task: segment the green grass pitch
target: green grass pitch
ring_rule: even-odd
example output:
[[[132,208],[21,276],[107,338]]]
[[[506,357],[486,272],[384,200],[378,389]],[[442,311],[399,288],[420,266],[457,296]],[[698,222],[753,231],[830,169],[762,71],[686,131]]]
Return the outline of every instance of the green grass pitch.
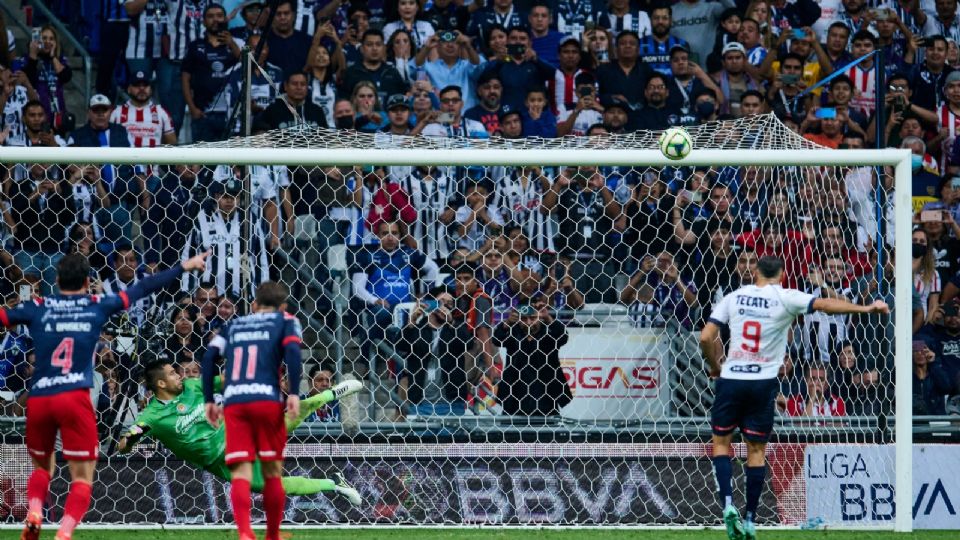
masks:
[[[725,532],[718,530],[666,530],[653,528],[641,530],[577,530],[459,529],[440,530],[436,529],[361,529],[332,528],[328,529],[291,529],[291,540],[335,540],[342,537],[351,540],[600,540],[627,539],[654,540],[726,540]],[[957,531],[923,531],[910,534],[870,531],[843,531],[759,530],[758,540],[942,540],[957,539]],[[215,529],[181,529],[167,530],[155,529],[133,530],[81,529],[74,534],[74,540],[236,540],[235,530]],[[19,539],[19,530],[0,530],[0,539]],[[41,540],[52,540],[55,532],[52,528],[41,535]],[[262,539],[263,531],[258,529],[257,534]]]

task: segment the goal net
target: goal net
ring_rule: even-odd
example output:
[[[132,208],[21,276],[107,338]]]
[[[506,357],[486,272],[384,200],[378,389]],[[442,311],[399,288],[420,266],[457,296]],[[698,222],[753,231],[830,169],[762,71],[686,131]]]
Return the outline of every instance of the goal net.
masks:
[[[718,525],[720,511],[710,456],[712,385],[699,349],[699,331],[719,298],[753,279],[757,258],[772,254],[785,260],[785,286],[860,303],[897,298],[898,317],[807,314],[794,325],[782,371],[759,520],[762,524],[895,525],[895,508],[910,509],[910,440],[909,419],[909,273],[909,259],[895,267],[893,246],[908,244],[892,218],[909,203],[909,183],[895,188],[895,164],[909,182],[909,159],[902,152],[830,151],[804,140],[769,114],[690,128],[694,150],[684,161],[667,161],[657,150],[657,132],[543,140],[405,138],[345,131],[288,129],[202,146],[160,149],[13,149],[0,156],[4,178],[4,292],[7,306],[54,292],[55,264],[63,252],[88,254],[94,291],[117,294],[145,275],[210,249],[208,270],[137,304],[106,327],[96,354],[95,403],[102,453],[88,521],[109,524],[229,524],[229,484],[148,436],[128,455],[117,454],[117,440],[153,397],[142,381],[145,362],[167,357],[185,378],[197,378],[205,344],[230,318],[247,312],[256,284],[274,278],[290,288],[289,310],[304,325],[304,378],[293,391],[305,397],[348,379],[363,381],[357,398],[321,407],[290,433],[285,475],[335,479],[340,472],[365,498],[357,507],[336,493],[289,496],[285,519],[298,524],[387,524]],[[25,391],[33,363],[31,337],[20,327],[6,333],[0,365],[0,522],[17,523],[24,517],[30,460],[24,444]],[[60,519],[67,469],[61,466],[51,488],[47,519]],[[734,439],[735,503],[743,507],[745,447]],[[177,426],[203,421],[201,414],[183,407]]]

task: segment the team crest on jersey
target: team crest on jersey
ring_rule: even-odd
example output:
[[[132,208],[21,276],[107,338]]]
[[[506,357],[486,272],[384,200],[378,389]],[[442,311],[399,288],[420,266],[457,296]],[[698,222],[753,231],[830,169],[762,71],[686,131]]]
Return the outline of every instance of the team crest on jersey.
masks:
[[[184,413],[187,409],[186,405],[179,403],[178,405],[177,403],[176,409],[178,413]]]

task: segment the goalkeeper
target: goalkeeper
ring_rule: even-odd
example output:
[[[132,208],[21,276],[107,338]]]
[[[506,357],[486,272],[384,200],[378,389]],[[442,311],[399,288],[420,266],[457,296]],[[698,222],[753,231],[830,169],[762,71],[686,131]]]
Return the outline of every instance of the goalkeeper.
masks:
[[[155,394],[131,428],[121,437],[117,447],[120,453],[128,453],[141,437],[148,436],[163,444],[178,457],[209,472],[219,478],[230,481],[231,475],[225,461],[225,428],[223,422],[215,429],[205,419],[204,398],[200,379],[182,379],[168,360],[157,360],[148,364],[144,371],[145,385]],[[360,505],[362,500],[358,492],[338,474],[338,481],[295,476],[281,478],[285,493],[292,495],[311,495],[323,492],[333,491],[345,497],[354,505]],[[287,419],[287,429],[291,430],[297,426],[310,414],[325,404],[357,393],[363,386],[359,381],[351,380],[339,384],[321,393],[301,401],[300,414],[295,420]],[[261,492],[264,484],[259,461],[254,461],[251,491]]]

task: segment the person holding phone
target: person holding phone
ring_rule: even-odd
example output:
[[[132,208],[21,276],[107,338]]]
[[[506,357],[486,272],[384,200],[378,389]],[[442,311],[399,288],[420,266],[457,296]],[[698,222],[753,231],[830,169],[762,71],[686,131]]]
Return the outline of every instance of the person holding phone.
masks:
[[[558,117],[557,136],[573,135],[578,136],[585,135],[590,126],[603,122],[603,107],[599,102],[596,91],[596,79],[591,73],[579,73],[575,79],[575,92],[578,97],[575,103],[564,105]]]
[[[806,116],[806,112],[813,98],[809,95],[799,99],[799,94],[807,87],[803,79],[804,59],[798,55],[789,52],[781,61],[779,72],[774,75],[774,80],[767,92],[767,99],[772,109],[780,118],[789,117],[799,122]]]
[[[696,111],[694,102],[697,96],[705,89],[712,91],[714,96],[722,96],[721,90],[716,84],[691,57],[690,50],[683,46],[674,46],[670,51],[669,74],[672,78],[669,85],[668,105],[680,110],[683,116],[682,121],[686,124],[694,124],[698,118],[709,117],[710,114],[701,115]]]
[[[536,53],[531,46],[531,37],[528,29],[521,27],[516,27],[509,30],[506,48],[506,57],[489,62],[487,68],[497,73],[503,84],[503,102],[519,109],[523,107],[527,93],[531,88],[547,86],[548,82],[554,78],[556,72],[556,68],[539,59]]]
[[[62,51],[58,34],[54,26],[46,25],[41,28],[39,33],[35,32],[33,37],[40,38],[31,40],[22,70],[27,76],[32,86],[36,89],[38,98],[54,131],[60,133],[73,128],[66,123],[68,114],[64,92],[65,87],[72,79],[72,71]]]
[[[416,67],[424,72],[432,85],[437,88],[456,86],[462,90],[465,110],[476,106],[476,96],[477,80],[485,70],[486,63],[482,62],[469,37],[456,30],[444,30],[430,36],[423,47],[417,52],[415,60]],[[427,61],[430,56],[437,56],[433,61]]]

